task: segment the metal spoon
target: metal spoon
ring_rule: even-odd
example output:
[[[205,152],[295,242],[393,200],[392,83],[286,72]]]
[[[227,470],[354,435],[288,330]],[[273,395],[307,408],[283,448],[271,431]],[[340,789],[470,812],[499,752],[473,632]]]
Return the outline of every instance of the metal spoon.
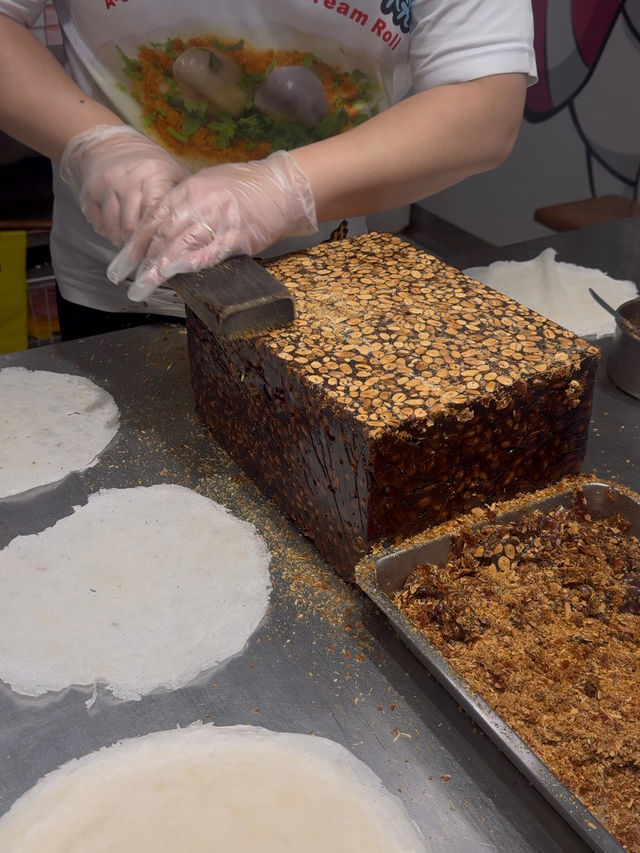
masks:
[[[640,330],[624,317],[620,314],[611,306],[598,294],[591,288],[588,288],[589,292],[596,302],[613,316],[625,329],[629,335],[636,339],[640,340]]]

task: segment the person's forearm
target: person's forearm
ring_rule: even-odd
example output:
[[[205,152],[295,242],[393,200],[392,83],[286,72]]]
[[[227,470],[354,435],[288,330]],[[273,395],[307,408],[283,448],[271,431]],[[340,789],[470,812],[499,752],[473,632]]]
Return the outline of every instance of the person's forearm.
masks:
[[[506,159],[516,138],[521,123],[525,92],[524,76],[515,74],[490,77],[466,83],[435,88],[412,96],[346,133],[293,151],[293,155],[308,178],[315,197],[318,219],[322,221],[377,212],[420,200],[477,173],[494,168]]]
[[[31,32],[6,15],[0,14],[0,128],[18,141],[54,160],[59,160],[66,144],[76,134],[100,124],[122,124],[121,120],[107,108],[91,99],[72,81],[49,51]]]

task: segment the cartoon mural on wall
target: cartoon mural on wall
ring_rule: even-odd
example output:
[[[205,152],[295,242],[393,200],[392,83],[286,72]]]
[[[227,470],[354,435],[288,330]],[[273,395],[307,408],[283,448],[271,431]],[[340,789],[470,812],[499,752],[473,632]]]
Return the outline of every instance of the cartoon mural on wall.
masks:
[[[568,111],[584,151],[587,174],[591,194],[595,196],[614,193],[638,200],[640,180],[640,110],[638,106],[640,74],[640,0],[532,0],[535,28],[535,43],[539,82],[528,91],[525,118],[530,122],[543,122],[563,110]]]

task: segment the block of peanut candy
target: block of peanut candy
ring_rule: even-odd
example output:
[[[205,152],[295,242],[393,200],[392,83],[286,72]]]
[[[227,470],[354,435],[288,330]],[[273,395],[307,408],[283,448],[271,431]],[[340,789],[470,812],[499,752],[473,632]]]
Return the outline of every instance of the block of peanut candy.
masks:
[[[293,325],[254,338],[230,342],[218,339],[189,311],[187,323],[190,360],[197,411],[215,437],[342,575],[349,578],[354,564],[373,544],[394,541],[481,504],[547,485],[562,476],[579,472],[585,449],[599,349],[507,297],[475,281],[396,235],[374,233],[330,243],[262,263],[293,292],[297,315]]]

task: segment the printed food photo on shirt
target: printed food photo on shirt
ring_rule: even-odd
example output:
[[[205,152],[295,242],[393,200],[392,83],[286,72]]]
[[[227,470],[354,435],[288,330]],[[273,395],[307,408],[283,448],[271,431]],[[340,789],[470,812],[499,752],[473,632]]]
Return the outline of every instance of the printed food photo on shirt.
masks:
[[[277,150],[287,150],[329,137],[362,123],[388,105],[377,73],[365,71],[345,52],[343,67],[323,59],[320,52],[292,47],[260,48],[246,38],[232,38],[213,32],[187,36],[169,35],[159,41],[149,37],[132,47],[126,44],[110,44],[102,48],[103,61],[114,73],[116,90],[134,99],[138,108],[137,124],[147,133],[194,168],[205,163],[260,159]]]

